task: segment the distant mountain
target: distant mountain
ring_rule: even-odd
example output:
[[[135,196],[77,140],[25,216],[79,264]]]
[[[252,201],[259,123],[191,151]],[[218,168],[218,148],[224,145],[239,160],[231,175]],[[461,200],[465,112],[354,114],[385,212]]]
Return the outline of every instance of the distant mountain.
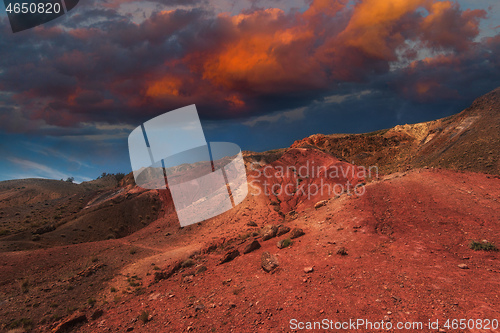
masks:
[[[316,148],[352,163],[365,166],[377,165],[382,173],[387,174],[408,169],[430,166],[500,175],[500,153],[498,149],[500,145],[500,87],[491,92],[475,100],[472,105],[458,114],[445,118],[427,122],[408,125],[399,125],[393,128],[364,134],[330,135],[317,134],[295,142],[291,148]]]

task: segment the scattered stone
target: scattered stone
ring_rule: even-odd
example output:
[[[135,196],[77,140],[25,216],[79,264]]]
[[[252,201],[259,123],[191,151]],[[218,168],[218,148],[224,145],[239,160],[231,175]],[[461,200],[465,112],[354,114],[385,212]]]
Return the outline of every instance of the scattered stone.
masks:
[[[194,307],[195,311],[200,311],[204,309],[206,307],[202,304],[199,304]]]
[[[290,239],[294,239],[304,235],[305,234],[303,230],[299,228],[295,228],[291,230],[290,235]]]
[[[347,251],[345,247],[342,247],[337,250],[337,254],[340,255],[344,256],[348,255]]]
[[[127,328],[126,331],[129,332],[133,331],[134,329],[135,328],[131,326]]]
[[[273,225],[266,225],[261,231],[262,236],[262,240],[265,241],[274,237],[275,237],[278,229],[277,226]]]
[[[194,276],[192,275],[187,275],[189,276],[185,276],[183,279],[183,283],[191,283],[193,280]]]
[[[198,267],[195,272],[195,275],[197,275],[201,273],[206,271],[207,269],[207,267],[203,265],[202,265]]]
[[[63,321],[58,325],[56,327],[53,331],[55,333],[61,333],[70,331],[76,326],[80,324],[88,322],[87,318],[85,314],[77,313],[69,318],[69,319]]]
[[[253,227],[257,227],[257,224],[253,221],[249,221],[247,224],[247,226]]]
[[[278,228],[276,235],[276,236],[280,236],[285,234],[289,232],[291,229],[289,227],[281,225],[279,225]]]
[[[261,256],[261,266],[265,272],[270,272],[272,271],[279,266],[278,261],[276,256],[271,254],[268,252],[264,252]]]
[[[292,243],[292,241],[288,238],[281,240],[277,242],[277,247],[280,249],[285,248],[291,245]]]
[[[232,250],[226,253],[220,260],[219,264],[221,264],[229,262],[235,259],[236,257],[240,255],[239,251],[236,249],[237,250]]]
[[[151,294],[148,298],[148,301],[150,301],[158,299],[161,295],[160,293],[153,293],[155,294]]]
[[[323,200],[318,202],[314,205],[314,208],[317,209],[326,205],[328,201],[327,200]]]
[[[463,263],[464,264],[459,264],[458,267],[462,269],[469,269],[468,265]]]
[[[260,248],[261,247],[260,243],[256,240],[254,240],[243,249],[243,253],[246,254],[254,251]]]
[[[307,267],[305,267],[304,270],[305,273],[310,273],[314,271],[314,268],[311,266]]]

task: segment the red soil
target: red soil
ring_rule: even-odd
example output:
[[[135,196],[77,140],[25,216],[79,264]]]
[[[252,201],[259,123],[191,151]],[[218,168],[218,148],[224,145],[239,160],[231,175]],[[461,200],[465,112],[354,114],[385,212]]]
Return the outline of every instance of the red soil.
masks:
[[[366,185],[364,195],[343,195],[336,197],[296,195],[297,197],[255,195],[258,189],[253,186],[246,200],[234,209],[207,221],[180,230],[167,192],[160,192],[163,209],[160,218],[141,230],[122,239],[80,244],[43,250],[4,253],[0,259],[1,274],[0,285],[5,300],[1,306],[7,317],[16,313],[41,319],[37,309],[44,308],[53,300],[96,298],[94,307],[80,303],[79,312],[87,314],[88,322],[74,328],[76,332],[122,332],[132,328],[134,332],[291,332],[290,320],[306,321],[362,319],[393,322],[438,320],[443,325],[446,319],[500,319],[500,300],[498,294],[500,267],[498,252],[473,251],[468,247],[471,240],[486,240],[500,245],[500,179],[488,175],[433,169],[422,169],[391,175]],[[280,224],[304,229],[305,235],[295,239],[290,247],[278,250],[276,243],[290,234],[264,241],[258,239],[263,247],[245,255],[241,250],[254,239],[250,234],[268,224]],[[293,149],[270,165],[302,165],[308,160],[331,166],[342,163],[331,156],[317,151]],[[266,251],[277,256],[280,266],[267,274],[261,267],[261,254]],[[194,265],[177,270],[171,277],[155,282],[155,272],[166,272],[177,262]],[[65,313],[62,320],[35,325],[34,331],[49,331],[69,318]],[[223,265],[218,263],[225,253],[238,248],[241,255]],[[33,286],[26,294],[20,294],[18,282],[28,275]],[[295,176],[272,178],[272,183],[296,183]],[[332,183],[363,182],[356,177],[330,179]],[[90,315],[97,309],[103,309],[103,315],[93,320]],[[39,308],[23,308],[25,303],[40,302]],[[309,177],[302,182],[317,183],[321,177]],[[314,209],[314,204],[323,199],[328,200],[324,206]],[[336,254],[340,248],[345,248],[347,255]],[[44,313],[44,317],[57,312],[57,308]],[[145,323],[137,318],[144,311],[145,317]],[[305,267],[313,267],[313,272],[305,273]],[[207,271],[195,273],[203,265]],[[246,226],[251,221],[259,227]],[[469,269],[458,268],[465,263]],[[482,330],[463,330],[477,333]],[[75,288],[68,292],[68,284]],[[190,256],[193,262],[184,262]],[[91,263],[90,256],[98,259]]]

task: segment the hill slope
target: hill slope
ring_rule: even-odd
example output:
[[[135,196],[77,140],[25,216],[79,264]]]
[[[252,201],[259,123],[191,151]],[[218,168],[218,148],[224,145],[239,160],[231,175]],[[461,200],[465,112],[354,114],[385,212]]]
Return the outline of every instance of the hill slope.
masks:
[[[498,148],[500,144],[500,87],[475,100],[471,106],[460,113],[449,117],[433,121],[408,125],[403,125],[388,129],[365,134],[339,135],[326,135],[318,134],[295,142],[291,147],[313,147],[324,151],[358,165],[377,165],[382,173],[388,173],[405,170],[410,168],[430,166],[500,175],[500,152]]]

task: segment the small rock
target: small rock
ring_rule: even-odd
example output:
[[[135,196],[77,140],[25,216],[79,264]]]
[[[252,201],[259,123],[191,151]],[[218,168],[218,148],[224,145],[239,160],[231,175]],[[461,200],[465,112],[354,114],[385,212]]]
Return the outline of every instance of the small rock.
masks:
[[[134,329],[135,328],[131,326],[127,328],[126,331],[129,332],[133,331]]]
[[[236,249],[237,250],[232,250],[226,253],[220,260],[220,264],[226,263],[233,260],[240,255],[239,251]]]
[[[243,253],[246,254],[254,251],[260,248],[261,247],[260,243],[256,240],[254,240],[243,249]]]
[[[194,311],[200,311],[204,309],[206,307],[202,304],[197,304],[199,305],[196,305],[194,309],[196,310]]]
[[[193,280],[193,275],[187,275],[189,276],[185,276],[183,279],[183,283],[191,283]]]
[[[257,224],[253,221],[249,221],[247,224],[247,226],[253,227],[257,227]]]
[[[289,236],[290,236],[290,239],[294,239],[304,235],[305,234],[303,230],[299,228],[296,228],[292,229]]]
[[[275,255],[273,255],[268,252],[264,252],[261,256],[261,266],[265,272],[270,272],[272,271],[279,266],[278,261]]]
[[[195,275],[197,275],[201,273],[206,271],[207,269],[207,267],[203,265],[202,265],[198,267],[197,268],[195,272]]]
[[[464,264],[459,264],[458,267],[462,269],[469,269],[468,265],[463,263]]]
[[[328,201],[327,200],[323,200],[318,202],[314,205],[314,208],[317,209],[326,205]]]
[[[281,225],[279,225],[278,228],[276,235],[276,236],[280,236],[285,234],[289,232],[291,229],[289,227]]]
[[[310,273],[314,271],[314,268],[311,266],[307,267],[305,267],[304,270],[305,273]]]
[[[273,225],[266,225],[261,231],[262,236],[262,240],[265,241],[274,237],[275,237],[278,229],[277,226]]]

